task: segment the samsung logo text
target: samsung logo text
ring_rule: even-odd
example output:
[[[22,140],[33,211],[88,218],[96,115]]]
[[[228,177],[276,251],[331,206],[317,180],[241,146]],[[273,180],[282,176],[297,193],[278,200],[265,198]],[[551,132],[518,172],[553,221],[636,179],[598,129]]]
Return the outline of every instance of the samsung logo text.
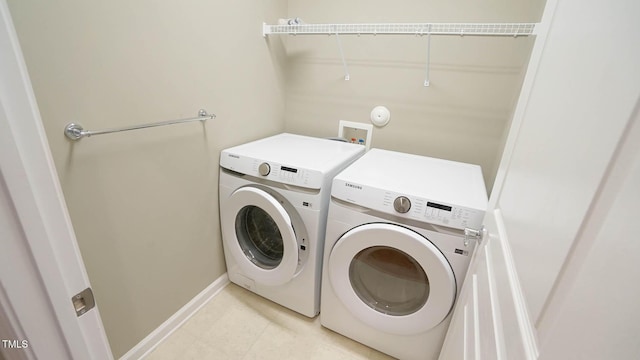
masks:
[[[345,186],[348,187],[353,188],[358,190],[362,190],[362,186],[349,183],[345,183]]]

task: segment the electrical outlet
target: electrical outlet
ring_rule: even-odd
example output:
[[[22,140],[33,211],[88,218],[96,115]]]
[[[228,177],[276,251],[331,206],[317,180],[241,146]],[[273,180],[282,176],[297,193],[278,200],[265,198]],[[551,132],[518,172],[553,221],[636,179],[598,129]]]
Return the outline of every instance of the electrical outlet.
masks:
[[[359,144],[365,146],[368,151],[371,145],[371,140],[373,128],[372,124],[367,124],[340,120],[339,125],[339,129],[338,136],[343,139],[347,140],[347,142]]]

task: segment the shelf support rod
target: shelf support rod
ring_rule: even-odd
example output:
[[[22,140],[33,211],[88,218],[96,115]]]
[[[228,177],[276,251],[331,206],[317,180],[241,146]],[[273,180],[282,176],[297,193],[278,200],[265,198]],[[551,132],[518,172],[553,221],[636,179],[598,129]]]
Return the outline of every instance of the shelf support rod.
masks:
[[[427,41],[426,64],[426,71],[425,75],[424,86],[427,87],[430,85],[429,77],[430,59],[430,54],[431,34],[431,25],[428,26]]]
[[[349,72],[341,42],[337,29],[337,27],[335,32],[339,50],[341,57],[343,65],[345,75],[344,78],[345,81],[348,81],[350,78]]]

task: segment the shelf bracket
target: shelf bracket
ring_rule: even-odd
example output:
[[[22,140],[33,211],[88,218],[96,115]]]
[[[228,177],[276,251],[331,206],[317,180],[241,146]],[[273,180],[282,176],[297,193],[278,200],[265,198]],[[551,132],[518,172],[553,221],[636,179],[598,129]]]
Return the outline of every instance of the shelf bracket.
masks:
[[[342,61],[345,75],[344,78],[345,81],[348,81],[350,78],[349,72],[341,42],[340,38],[339,33],[336,28],[335,33],[338,45],[338,46]]]
[[[429,25],[427,36],[427,42],[426,63],[426,69],[425,74],[424,87],[429,87],[430,83],[429,77],[430,59],[430,55],[431,35],[431,25]]]

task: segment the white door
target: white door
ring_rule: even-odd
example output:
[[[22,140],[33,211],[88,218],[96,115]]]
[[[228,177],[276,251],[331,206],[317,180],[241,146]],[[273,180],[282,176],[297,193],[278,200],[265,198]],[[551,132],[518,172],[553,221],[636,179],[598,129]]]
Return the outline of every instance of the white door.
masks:
[[[639,255],[633,221],[639,216],[638,205],[629,199],[638,198],[638,186],[627,181],[633,173],[637,177],[640,158],[638,154],[640,90],[640,33],[633,30],[640,3],[630,0],[613,3],[603,0],[560,0],[548,1],[513,121],[484,222],[487,232],[472,261],[439,359],[574,359],[635,358],[640,354],[636,338],[627,334],[637,333],[640,312],[625,299],[638,299],[639,290],[627,284],[637,282]],[[615,228],[605,226],[616,223]]]
[[[291,280],[295,275],[299,262],[298,242],[291,215],[280,201],[266,191],[256,187],[246,186],[234,191],[226,201],[221,218],[221,226],[223,230],[223,237],[227,247],[245,275],[261,284],[271,286],[281,285]]]
[[[0,254],[0,313],[1,351],[9,358],[111,359],[112,355],[104,331],[97,306],[90,309],[90,295],[84,295],[72,302],[74,296],[90,286],[75,238],[42,125],[30,82],[6,1],[0,0],[0,215],[2,250]],[[4,338],[7,334],[13,338]]]
[[[328,263],[329,278],[336,294],[346,308],[363,322],[378,330],[400,335],[412,335],[427,331],[441,323],[451,310],[456,296],[456,281],[451,267],[441,251],[427,239],[418,233],[399,225],[383,223],[372,223],[353,228],[341,236],[331,250]]]

